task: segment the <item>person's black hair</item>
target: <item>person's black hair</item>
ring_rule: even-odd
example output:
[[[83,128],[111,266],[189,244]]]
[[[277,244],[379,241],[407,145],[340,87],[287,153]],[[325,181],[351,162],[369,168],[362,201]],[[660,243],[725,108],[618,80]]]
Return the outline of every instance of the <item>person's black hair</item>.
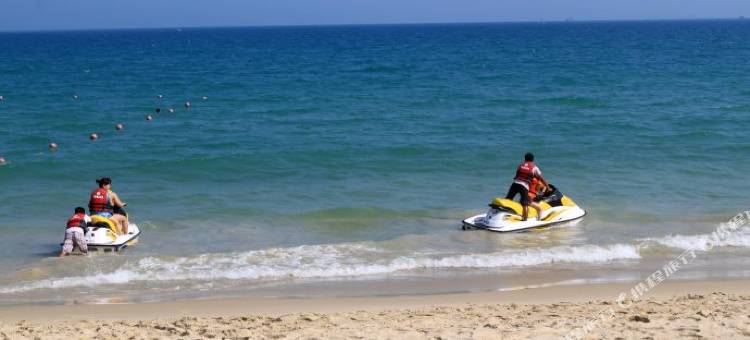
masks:
[[[106,185],[111,184],[111,179],[107,177],[102,177],[104,178],[97,179],[96,182],[98,183],[99,187],[102,187]]]
[[[74,211],[77,214],[81,213],[85,213],[85,209],[82,207],[76,207]]]
[[[534,155],[531,153],[526,153],[524,157],[525,161],[534,161]]]

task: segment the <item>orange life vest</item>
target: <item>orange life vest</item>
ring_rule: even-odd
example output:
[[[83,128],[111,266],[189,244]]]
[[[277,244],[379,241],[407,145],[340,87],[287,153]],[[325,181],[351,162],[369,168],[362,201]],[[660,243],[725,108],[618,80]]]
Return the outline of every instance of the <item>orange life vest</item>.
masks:
[[[529,190],[528,193],[529,199],[533,200],[537,195],[537,188],[539,184],[539,179],[535,177],[531,182],[529,186]]]

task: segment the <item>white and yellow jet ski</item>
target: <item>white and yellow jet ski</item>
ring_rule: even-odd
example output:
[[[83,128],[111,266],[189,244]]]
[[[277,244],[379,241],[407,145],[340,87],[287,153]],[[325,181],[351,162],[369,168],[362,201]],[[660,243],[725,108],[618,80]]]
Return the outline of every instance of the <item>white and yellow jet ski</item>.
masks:
[[[91,222],[88,226],[88,231],[85,236],[89,250],[118,251],[126,247],[137,243],[140,231],[137,225],[129,222],[128,233],[124,235],[116,233],[117,228],[113,222],[107,218],[95,215],[91,216]]]
[[[505,198],[494,198],[487,213],[464,219],[462,229],[481,229],[498,232],[508,232],[525,231],[544,228],[563,223],[577,223],[587,213],[572,200],[555,189],[554,192],[544,197],[537,203],[542,207],[541,218],[537,218],[536,208],[528,207],[528,220],[522,221],[523,206],[519,203]]]

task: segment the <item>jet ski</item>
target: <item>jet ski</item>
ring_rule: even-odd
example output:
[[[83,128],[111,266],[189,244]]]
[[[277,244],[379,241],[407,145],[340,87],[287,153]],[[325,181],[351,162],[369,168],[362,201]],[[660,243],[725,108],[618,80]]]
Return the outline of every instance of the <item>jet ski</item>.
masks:
[[[541,218],[537,218],[536,208],[528,207],[528,220],[522,221],[523,208],[521,204],[512,200],[503,198],[496,198],[489,204],[490,208],[486,214],[477,215],[463,220],[462,229],[482,229],[497,232],[516,232],[543,229],[555,225],[566,223],[578,223],[583,216],[587,213],[582,209],[571,199],[563,194],[555,187],[550,185],[550,189],[534,200],[541,206]]]
[[[116,232],[117,228],[113,222],[107,218],[96,215],[91,216],[91,223],[88,224],[85,236],[89,250],[118,251],[136,243],[141,232],[137,225],[133,223],[129,223],[128,230],[128,234],[122,235]]]

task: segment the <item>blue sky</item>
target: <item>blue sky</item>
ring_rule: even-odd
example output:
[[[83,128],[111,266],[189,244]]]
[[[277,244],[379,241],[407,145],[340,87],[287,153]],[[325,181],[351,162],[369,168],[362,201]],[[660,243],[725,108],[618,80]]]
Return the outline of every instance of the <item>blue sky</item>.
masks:
[[[0,0],[0,31],[112,28],[232,26],[402,23],[514,21],[546,21],[570,18],[577,20],[678,19],[750,17],[750,0]]]

